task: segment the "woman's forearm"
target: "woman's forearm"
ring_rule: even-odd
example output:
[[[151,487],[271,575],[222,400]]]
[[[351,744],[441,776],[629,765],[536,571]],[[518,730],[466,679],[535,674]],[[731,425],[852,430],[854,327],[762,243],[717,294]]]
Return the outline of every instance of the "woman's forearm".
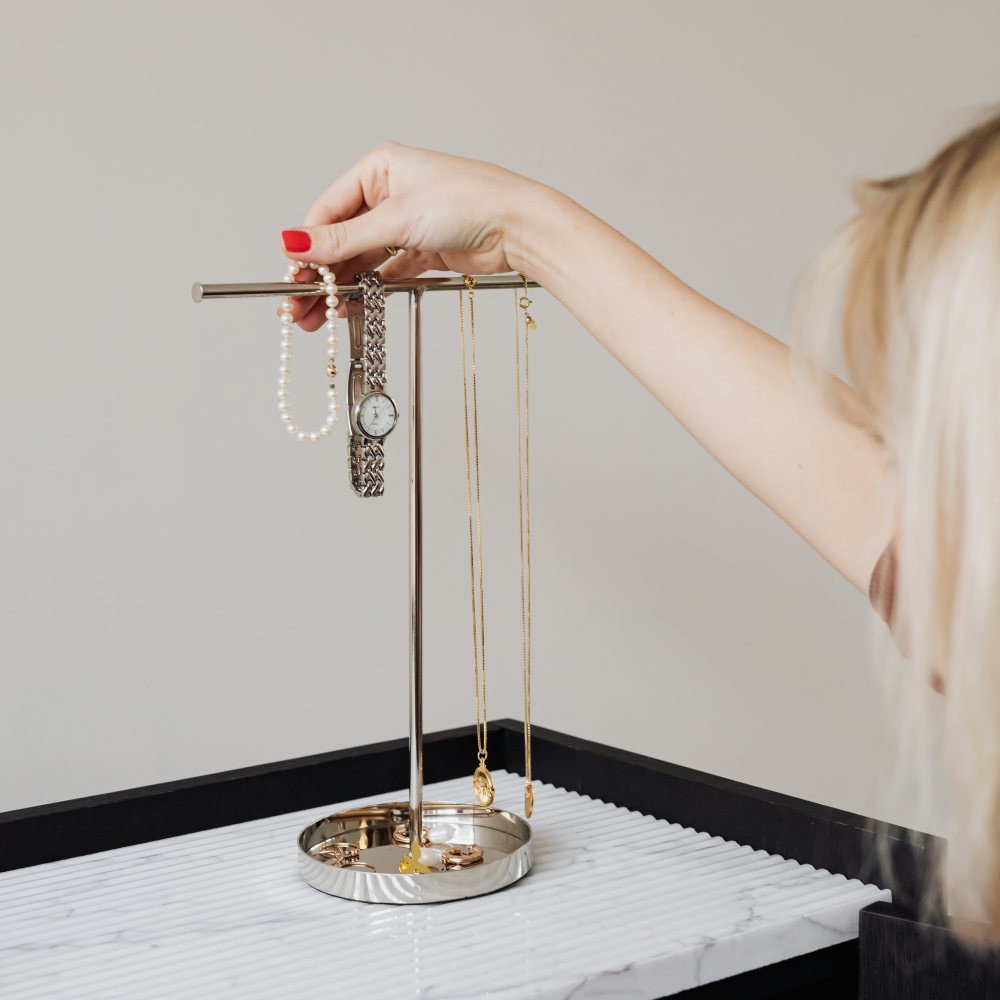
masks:
[[[696,293],[621,234],[560,193],[491,164],[383,142],[335,182],[311,208],[302,231],[290,234],[284,251],[292,258],[332,264],[343,274],[380,266],[387,277],[410,277],[435,268],[482,275],[517,269],[539,281],[635,376],[726,469],[789,524],[850,581],[865,592],[876,560],[890,537],[893,499],[882,449],[864,430],[818,404],[793,381],[788,347]],[[325,323],[325,304],[294,303],[294,319],[308,330]],[[386,265],[386,245],[407,248]],[[847,397],[852,390],[834,379],[834,390]]]
[[[505,236],[505,250],[512,265],[539,281],[630,371],[727,470],[793,528],[854,585],[866,593],[871,571],[890,535],[893,500],[883,449],[867,432],[811,398],[792,378],[789,349],[782,343],[698,294],[628,239],[565,196],[541,185],[532,185],[530,196],[521,191]],[[839,382],[836,392],[852,392]]]

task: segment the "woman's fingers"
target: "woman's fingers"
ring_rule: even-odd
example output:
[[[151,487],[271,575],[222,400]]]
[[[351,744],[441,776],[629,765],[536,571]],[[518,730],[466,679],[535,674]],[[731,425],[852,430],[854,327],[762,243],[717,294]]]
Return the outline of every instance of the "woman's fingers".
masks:
[[[372,253],[373,248],[407,245],[410,235],[405,199],[401,197],[384,201],[373,209],[342,221],[287,230],[282,233],[283,250],[289,258],[310,263],[336,265]]]
[[[326,312],[328,308],[324,296],[299,300],[296,306],[302,303],[301,307],[302,315],[295,321],[300,328],[307,331],[313,331],[318,329],[327,321]],[[293,318],[295,318],[298,310],[293,309]]]
[[[324,225],[352,218],[360,212],[374,207],[390,196],[390,172],[393,162],[406,152],[406,148],[394,142],[383,142],[374,148],[329,187],[311,207],[305,219],[305,226]]]
[[[512,200],[511,185],[530,183],[491,165],[385,142],[374,149],[334,183],[310,208],[305,225],[282,232],[282,248],[288,258],[315,266],[326,265],[346,285],[360,271],[381,268],[385,278],[410,278],[429,270],[452,270],[486,274],[511,270],[505,254],[503,206]],[[326,303],[306,299],[295,301],[292,316],[304,330],[316,329],[325,321]],[[402,247],[407,254],[391,259],[386,247]],[[313,271],[300,275],[300,280],[315,280]]]
[[[401,253],[393,258],[380,270],[384,279],[404,279],[416,277],[429,270],[447,270],[438,254],[414,250]]]
[[[329,265],[331,270],[335,275],[339,283],[353,282],[355,275],[362,271],[380,269],[384,271],[383,266],[390,256],[384,246],[380,246],[350,259],[339,263]]]

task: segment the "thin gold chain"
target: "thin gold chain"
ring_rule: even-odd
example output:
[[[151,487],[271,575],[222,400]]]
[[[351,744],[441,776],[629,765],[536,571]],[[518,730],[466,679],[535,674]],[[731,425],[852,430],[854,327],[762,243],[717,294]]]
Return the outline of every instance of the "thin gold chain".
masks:
[[[486,672],[481,517],[476,366],[475,353],[474,296],[475,278],[464,274],[465,289],[459,291],[460,320],[462,352],[463,387],[470,550],[470,575],[477,714],[476,728],[478,757],[481,766],[487,758],[486,685]],[[473,442],[475,458],[476,506],[475,522],[478,545],[474,542],[472,495],[472,458],[470,452],[464,306],[465,290],[467,290],[469,299],[473,408]],[[476,585],[476,556],[478,548],[479,606],[477,627]],[[480,702],[480,684],[479,677],[480,659],[482,664],[482,699]]]
[[[525,293],[519,298],[516,290],[514,295],[515,315],[515,345],[517,381],[519,485],[519,506],[521,565],[522,641],[524,705],[524,744],[526,787],[530,787],[532,779],[531,760],[531,626],[530,477],[529,442],[530,430],[529,387],[529,329],[537,327],[527,310],[531,303],[527,296],[527,278],[521,273]],[[522,455],[520,328],[519,307],[524,313],[524,387],[523,464]],[[526,799],[526,810],[529,816],[531,807]]]

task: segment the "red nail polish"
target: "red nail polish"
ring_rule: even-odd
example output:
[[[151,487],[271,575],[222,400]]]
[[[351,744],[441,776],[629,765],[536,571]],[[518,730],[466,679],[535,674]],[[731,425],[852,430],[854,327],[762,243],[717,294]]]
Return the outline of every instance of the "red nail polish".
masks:
[[[286,251],[293,252],[302,252],[311,250],[311,239],[309,233],[298,230],[282,231],[282,238]]]

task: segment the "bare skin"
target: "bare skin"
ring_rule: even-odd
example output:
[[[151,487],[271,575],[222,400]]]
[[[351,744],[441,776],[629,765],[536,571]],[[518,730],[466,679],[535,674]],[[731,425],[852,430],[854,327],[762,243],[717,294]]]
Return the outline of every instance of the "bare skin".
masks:
[[[725,468],[796,531],[852,584],[867,594],[872,569],[892,534],[893,493],[883,448],[869,433],[809,397],[793,379],[786,345],[698,294],[620,233],[559,192],[494,165],[389,143],[380,144],[333,184],[312,206],[302,228],[313,241],[309,252],[286,253],[290,259],[329,266],[340,276],[378,267],[385,277],[412,277],[432,269],[479,275],[518,271],[528,275],[556,297],[605,348],[628,369]],[[316,330],[325,322],[325,303],[299,300],[293,314],[302,329]],[[835,390],[849,405],[852,389],[837,380]],[[406,253],[390,259],[386,246],[405,248]],[[603,289],[617,288],[613,302]]]

